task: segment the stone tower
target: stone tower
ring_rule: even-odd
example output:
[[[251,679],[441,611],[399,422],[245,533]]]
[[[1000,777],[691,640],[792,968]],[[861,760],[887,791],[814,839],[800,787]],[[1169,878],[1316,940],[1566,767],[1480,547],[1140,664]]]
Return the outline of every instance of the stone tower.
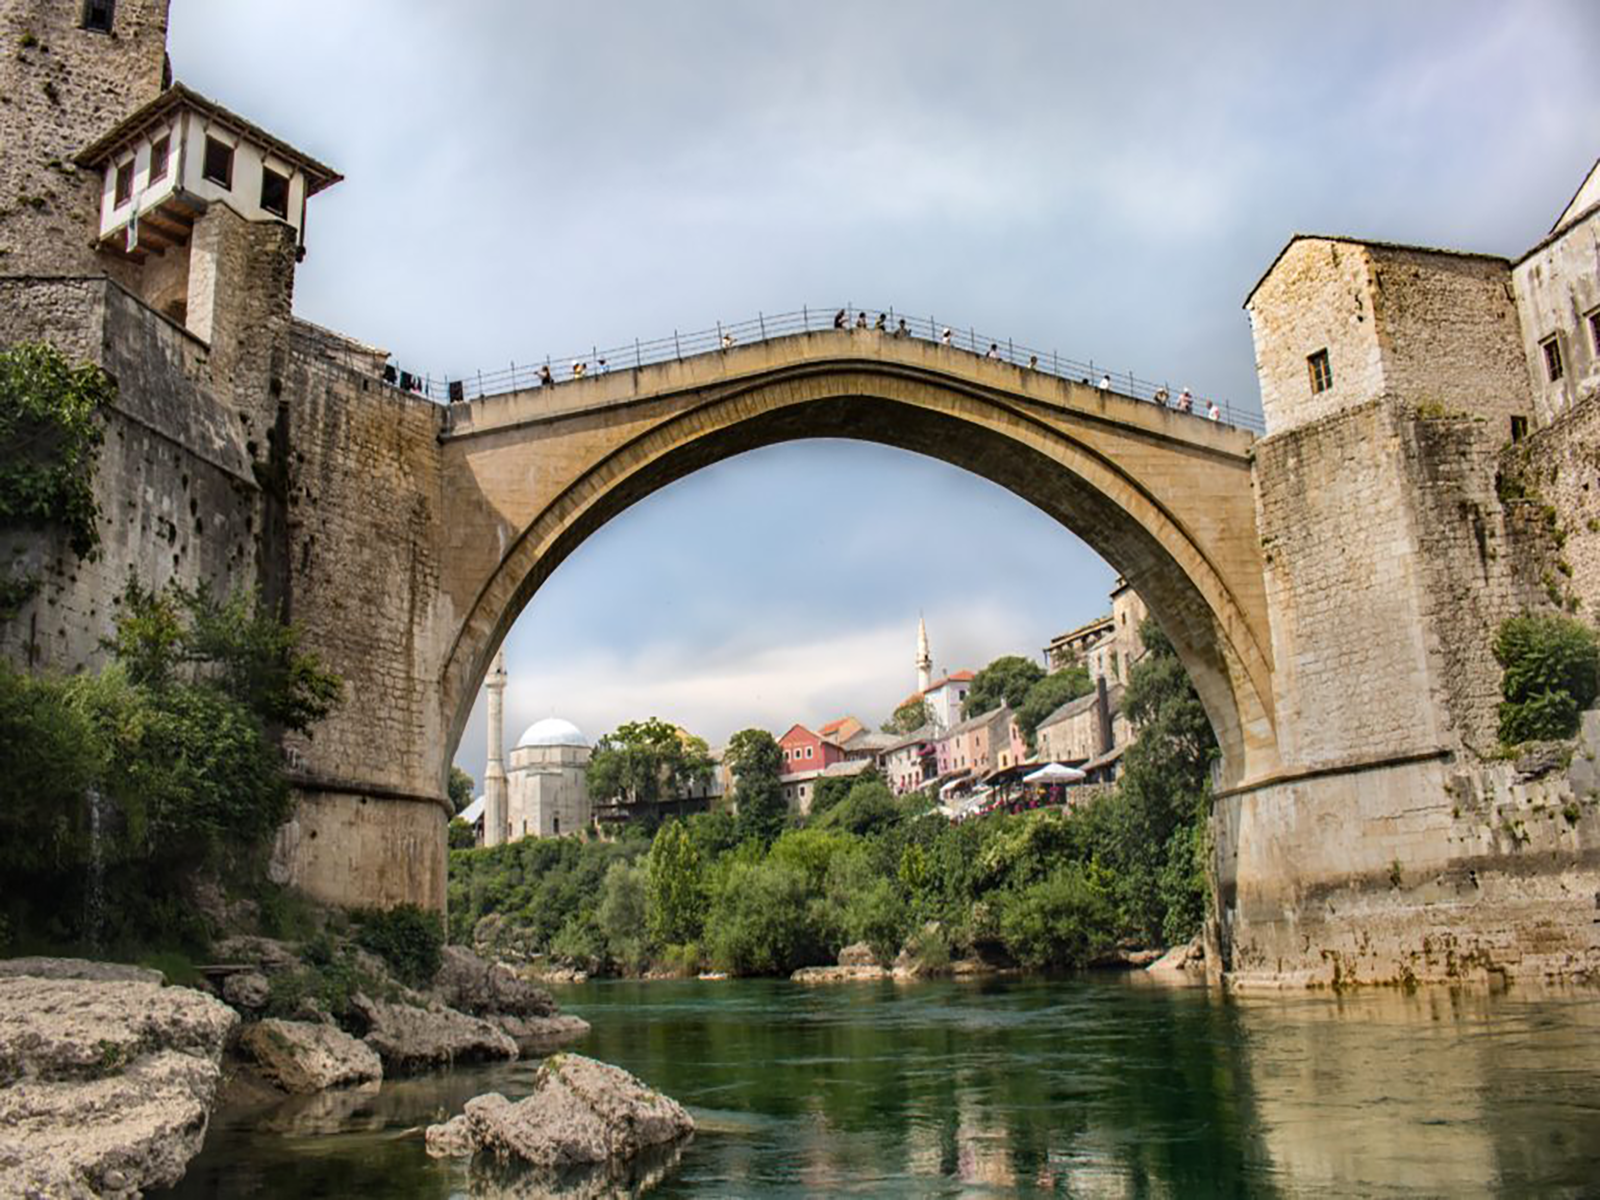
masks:
[[[166,78],[166,38],[169,0],[6,0],[0,7],[0,93],[7,101],[0,109],[0,197],[0,264],[8,275],[58,276],[107,274],[109,264],[93,249],[101,185],[100,173],[74,164],[75,155],[114,125],[161,94]]]
[[[498,845],[506,841],[508,824],[507,781],[504,766],[503,735],[503,696],[507,680],[502,649],[496,655],[486,681],[488,698],[487,737],[487,761],[484,780],[485,809],[484,814],[484,845]]]
[[[929,642],[924,619],[919,615],[918,647],[916,663],[918,679],[918,692],[922,693],[928,691],[932,681],[932,662]]]

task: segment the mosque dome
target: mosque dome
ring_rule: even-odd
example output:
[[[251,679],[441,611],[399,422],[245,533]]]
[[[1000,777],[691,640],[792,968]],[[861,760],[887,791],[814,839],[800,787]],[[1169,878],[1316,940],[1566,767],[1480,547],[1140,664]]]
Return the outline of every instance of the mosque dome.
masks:
[[[563,719],[551,717],[540,720],[529,726],[516,744],[517,748],[563,746],[589,748],[590,744],[577,726]]]

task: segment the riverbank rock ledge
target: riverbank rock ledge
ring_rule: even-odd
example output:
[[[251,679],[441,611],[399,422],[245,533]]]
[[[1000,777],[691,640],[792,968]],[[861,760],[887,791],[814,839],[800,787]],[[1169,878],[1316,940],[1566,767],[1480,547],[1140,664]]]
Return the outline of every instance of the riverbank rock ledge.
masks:
[[[175,1184],[201,1146],[221,1075],[220,1058],[239,1018],[227,1005],[197,991],[138,979],[0,976],[0,1195],[70,1200],[92,1197],[134,1198],[147,1188]]]
[[[652,1089],[622,1069],[578,1055],[561,1053],[548,1059],[535,1076],[533,1093],[515,1104],[496,1092],[468,1100],[463,1114],[426,1130],[427,1152],[438,1157],[488,1153],[546,1168],[562,1168],[631,1158],[649,1148],[675,1142],[694,1133],[694,1121],[678,1103]]]
[[[432,996],[446,1006],[477,1016],[500,1014],[522,1017],[549,1017],[558,1013],[558,1007],[549,992],[524,978],[504,964],[484,959],[461,946],[447,945],[442,951],[440,968],[431,986]]]
[[[374,1000],[360,994],[352,998],[352,1005],[368,1025],[365,1041],[379,1055],[386,1070],[403,1070],[468,1061],[512,1059],[519,1057],[518,1043],[495,1023],[437,1004],[425,1009],[405,1004]]]
[[[379,1054],[369,1045],[330,1025],[270,1019],[247,1025],[239,1037],[240,1048],[254,1060],[263,1075],[289,1093],[304,1094],[380,1080],[383,1074]]]
[[[865,943],[856,943],[845,947],[840,952],[835,966],[804,967],[794,972],[791,977],[792,981],[802,983],[845,982],[884,979],[890,977],[890,972],[880,965],[870,947]]]

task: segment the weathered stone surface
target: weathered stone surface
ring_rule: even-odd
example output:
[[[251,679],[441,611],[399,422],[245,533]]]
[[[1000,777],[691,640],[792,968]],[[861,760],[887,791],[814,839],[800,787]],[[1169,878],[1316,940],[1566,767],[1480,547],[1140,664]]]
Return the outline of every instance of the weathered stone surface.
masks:
[[[519,1017],[507,1014],[488,1014],[485,1019],[496,1025],[515,1041],[522,1055],[545,1053],[584,1036],[591,1030],[588,1021],[574,1015],[562,1014],[546,1017]]]
[[[364,1040],[379,1054],[386,1069],[407,1069],[473,1060],[518,1058],[519,1050],[513,1038],[492,1022],[439,1006],[424,1009],[402,1004],[373,1000],[358,994],[352,1004],[370,1025]]]
[[[837,958],[837,965],[841,967],[867,967],[880,965],[875,954],[866,942],[858,942],[841,948]]]
[[[430,1125],[425,1132],[425,1151],[432,1157],[468,1157],[477,1151],[467,1114],[461,1113],[442,1124]]]
[[[798,983],[813,984],[878,980],[890,977],[891,972],[874,963],[866,966],[821,966],[801,968],[792,973],[791,980]]]
[[[1191,941],[1174,947],[1145,967],[1147,973],[1159,976],[1203,976],[1205,972],[1205,960],[1203,940],[1197,937]]]
[[[128,964],[103,962],[73,958],[37,957],[24,957],[0,960],[0,978],[23,976],[39,978],[109,982],[113,981],[142,983],[160,985],[166,981],[161,971]]]
[[[267,978],[259,972],[250,971],[228,976],[222,984],[222,993],[224,1001],[237,1008],[256,1012],[265,1007],[270,997],[270,984]]]
[[[246,1026],[238,1039],[241,1049],[255,1060],[263,1074],[291,1093],[307,1093],[382,1079],[382,1067],[378,1054],[372,1047],[329,1025],[269,1019]]]
[[[504,964],[484,959],[458,944],[443,947],[440,969],[430,989],[432,996],[447,1006],[472,1015],[502,1014],[519,1017],[550,1017],[558,1011],[556,1003],[547,991],[522,977]]]
[[[673,1142],[693,1133],[694,1121],[680,1105],[650,1088],[624,1070],[579,1055],[555,1055],[539,1069],[531,1096],[515,1104],[496,1092],[468,1100],[464,1114],[428,1131],[429,1153],[460,1154],[466,1148],[526,1162],[538,1167],[557,1168],[631,1158],[647,1148]]]
[[[176,1183],[203,1140],[220,1076],[219,1057],[239,1017],[227,1006],[197,991],[126,981],[96,981],[17,977],[0,980],[0,1111],[0,1195],[63,1198],[137,1195],[141,1189]]]

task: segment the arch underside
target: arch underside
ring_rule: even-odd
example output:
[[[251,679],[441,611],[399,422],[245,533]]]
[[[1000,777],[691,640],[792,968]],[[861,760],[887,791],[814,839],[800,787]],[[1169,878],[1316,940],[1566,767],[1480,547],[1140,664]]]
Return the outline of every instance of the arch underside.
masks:
[[[564,558],[608,521],[665,485],[742,452],[801,438],[850,438],[880,443],[948,462],[1000,485],[1047,513],[1086,542],[1133,585],[1167,633],[1193,679],[1222,746],[1224,784],[1266,774],[1275,764],[1269,664],[1261,637],[1220,569],[1170,505],[1105,452],[1023,405],[947,380],[919,378],[858,364],[851,368],[801,371],[699,394],[582,470],[522,529],[479,589],[445,665],[439,690],[452,755],[487,665],[517,616]],[[1222,483],[1249,491],[1249,464],[1219,459],[1214,470],[1233,476]],[[534,453],[511,436],[497,453]],[[1256,555],[1254,518],[1239,534]],[[1192,467],[1197,454],[1176,446],[1171,453]]]

